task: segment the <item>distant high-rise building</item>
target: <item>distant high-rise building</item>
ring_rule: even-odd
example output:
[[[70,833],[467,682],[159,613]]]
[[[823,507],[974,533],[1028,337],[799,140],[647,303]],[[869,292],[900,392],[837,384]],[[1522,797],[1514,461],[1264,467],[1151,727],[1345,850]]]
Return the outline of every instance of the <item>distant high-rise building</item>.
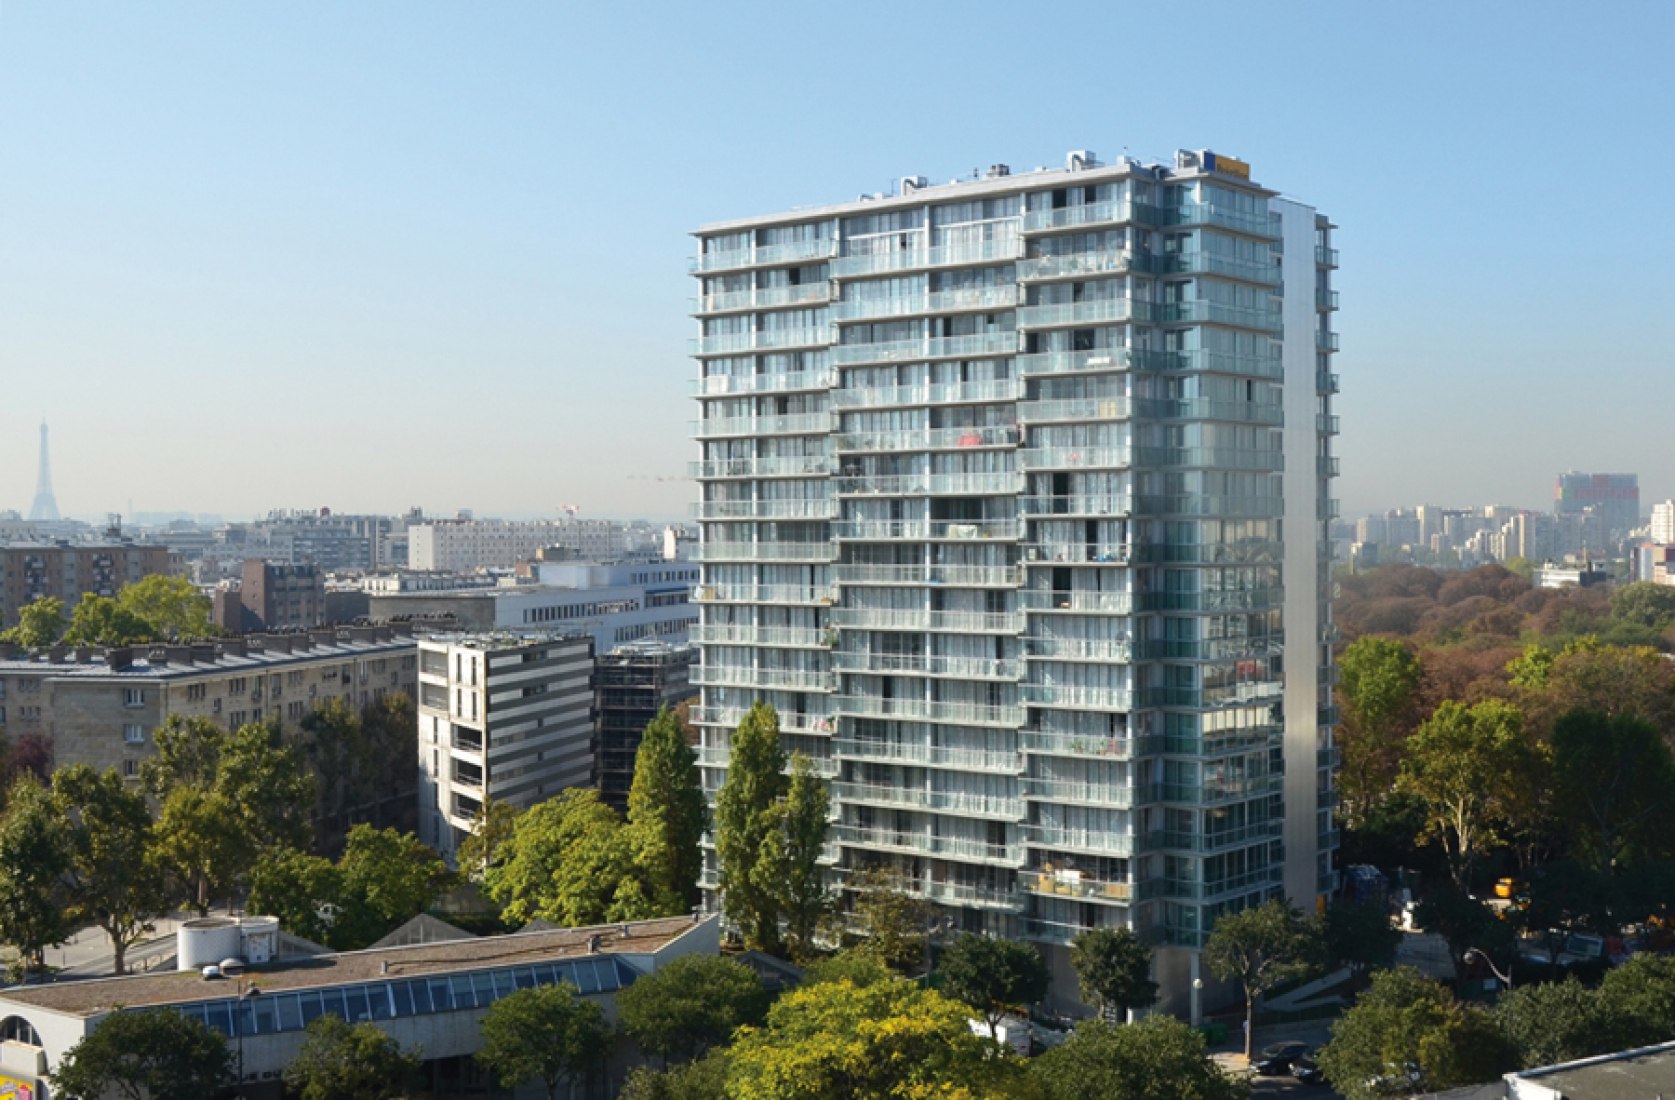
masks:
[[[833,780],[832,881],[883,864],[965,930],[1041,943],[1058,975],[1070,975],[1066,945],[1084,928],[1131,927],[1159,945],[1155,968],[1166,1011],[1196,1010],[1201,948],[1217,917],[1281,895],[1312,913],[1334,880],[1329,522],[1334,516],[1333,225],[1315,209],[1251,182],[1245,163],[1206,152],[1182,152],[1173,165],[1099,162],[1077,151],[1063,170],[1015,174],[996,165],[985,178],[941,187],[907,179],[900,194],[713,224],[697,231],[701,610],[701,757],[712,792],[726,770],[730,732],[754,701],[776,706],[785,743]]]
[[[31,521],[55,522],[61,519],[52,486],[49,449],[48,426],[44,421],[39,428],[40,435],[37,486],[29,517]]]
[[[1558,515],[1577,515],[1593,507],[1601,517],[1608,534],[1618,535],[1625,534],[1640,525],[1639,477],[1635,474],[1592,474],[1566,471],[1555,480],[1554,513]]]
[[[1675,499],[1653,505],[1651,513],[1650,541],[1662,545],[1675,544]]]

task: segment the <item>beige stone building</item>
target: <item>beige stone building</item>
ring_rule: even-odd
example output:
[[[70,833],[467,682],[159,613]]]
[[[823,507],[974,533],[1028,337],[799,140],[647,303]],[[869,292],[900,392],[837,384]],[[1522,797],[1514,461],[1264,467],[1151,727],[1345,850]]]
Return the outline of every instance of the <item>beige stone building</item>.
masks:
[[[333,628],[280,635],[258,635],[203,644],[144,646],[106,650],[60,648],[27,659],[12,653],[0,660],[0,727],[10,739],[37,732],[51,739],[55,766],[84,763],[137,779],[140,762],[153,752],[152,732],[172,715],[201,716],[231,728],[266,719],[291,725],[331,698],[341,698],[359,710],[392,691],[416,696],[417,645],[399,626]]]

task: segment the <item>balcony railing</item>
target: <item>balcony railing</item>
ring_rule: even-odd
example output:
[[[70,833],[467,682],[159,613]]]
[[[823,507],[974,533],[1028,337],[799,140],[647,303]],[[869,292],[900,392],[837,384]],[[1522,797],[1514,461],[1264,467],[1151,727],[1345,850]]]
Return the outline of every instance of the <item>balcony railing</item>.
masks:
[[[905,406],[935,404],[978,403],[1015,400],[1023,393],[1019,379],[1001,379],[988,381],[867,388],[840,388],[831,392],[830,402],[833,409],[852,409],[872,407],[897,408]]]
[[[1038,612],[1047,611],[1096,612],[1116,614],[1131,614],[1136,606],[1132,591],[1117,591],[1025,589],[1018,592],[1018,606],[1024,610]]]
[[[1121,469],[1131,466],[1132,451],[1125,447],[1053,447],[1023,449],[1018,452],[1019,463],[1025,470],[1058,469]]]
[[[700,562],[731,561],[785,561],[830,562],[837,557],[837,546],[831,542],[775,542],[707,541],[695,549],[694,559]]]
[[[867,433],[846,433],[835,436],[834,447],[841,452],[889,452],[943,450],[984,447],[1010,447],[1018,445],[1019,431],[1012,425],[928,430],[907,430]]]
[[[1166,274],[1204,274],[1215,275],[1268,285],[1277,285],[1281,282],[1279,266],[1271,259],[1265,261],[1239,258],[1202,250],[1165,255],[1159,269]]]
[[[1198,300],[1163,304],[1154,307],[1154,319],[1160,323],[1214,323],[1279,332],[1284,328],[1280,311],[1275,308],[1248,307],[1231,305],[1210,301]]]
[[[943,856],[955,859],[1013,866],[1021,865],[1025,852],[1023,846],[1015,844],[991,844],[975,838],[939,836],[930,835],[928,831],[872,828],[841,824],[832,827],[833,840],[844,845],[877,848],[900,852]]]
[[[788,627],[763,627],[730,623],[710,623],[691,626],[688,631],[689,640],[695,644],[744,645],[803,648],[826,647],[836,641],[835,635],[819,630]]]
[[[1104,639],[1037,637],[1025,637],[1024,642],[1025,658],[1050,659],[1064,661],[1091,661],[1105,663],[1130,663],[1133,659],[1133,646],[1128,639]]]
[[[1065,496],[1027,496],[1019,498],[1018,511],[1026,517],[1123,517],[1133,514],[1133,497],[1125,494],[1105,495],[1080,494]]]
[[[833,745],[834,751],[844,758],[994,772],[1015,775],[1023,769],[1023,756],[1018,752],[1006,752],[953,748],[916,743],[889,741],[837,739]]]
[[[951,702],[875,696],[837,695],[833,702],[834,711],[844,716],[874,718],[899,718],[1013,727],[1022,725],[1024,713],[1020,705],[992,705],[968,702]]]
[[[918,609],[869,609],[838,607],[831,610],[830,619],[833,624],[842,627],[871,630],[888,629],[967,633],[1016,633],[1022,629],[1025,616],[1021,613],[993,613],[958,611],[933,611]]]
[[[694,462],[689,464],[689,474],[698,480],[714,480],[733,478],[812,477],[825,476],[835,472],[836,464],[833,458],[821,455],[810,455],[773,458],[733,459]]]
[[[833,340],[832,330],[828,324],[808,327],[717,334],[695,338],[691,346],[694,356],[710,356],[734,354],[748,351],[795,347],[812,347],[830,344]]]
[[[832,714],[777,710],[781,733],[820,734],[831,734],[837,729],[837,718]],[[689,717],[694,724],[736,729],[748,712],[748,708],[740,706],[718,707],[692,707]]]
[[[1135,835],[1107,830],[1067,829],[1044,825],[1026,825],[1024,829],[1025,841],[1031,846],[1052,848],[1073,852],[1105,854],[1129,857],[1139,851]]]
[[[1088,900],[1126,903],[1132,900],[1134,892],[1132,884],[1125,881],[1100,880],[1076,871],[1028,871],[1019,876],[1021,888],[1032,894]]]
[[[1063,802],[1126,809],[1146,800],[1142,792],[1138,798],[1134,786],[1026,777],[1022,781],[1024,798],[1034,801]]]
[[[1018,566],[916,565],[868,565],[843,563],[833,566],[831,572],[834,583],[862,585],[940,585],[978,587],[1011,587],[1022,581],[1022,568]]]
[[[1126,760],[1158,751],[1159,744],[1156,738],[1107,737],[1033,731],[1026,730],[1019,735],[1021,743],[1027,752],[1066,756],[1090,757],[1111,760]]]
[[[828,280],[813,283],[704,295],[695,300],[697,315],[709,315],[741,311],[794,307],[825,303],[831,300],[831,284]]]
[[[822,434],[830,431],[835,423],[831,412],[822,412],[778,416],[721,418],[698,421],[693,424],[693,434],[699,438],[788,434]]]
[[[844,802],[906,807],[932,811],[1015,820],[1023,815],[1024,807],[1022,798],[997,796],[961,791],[948,791],[839,781],[832,785],[832,794],[836,799]]]
[[[696,666],[691,669],[690,683],[696,686],[735,686],[765,690],[822,691],[832,690],[836,681],[834,674],[827,670],[778,669],[720,666]]]
[[[1026,545],[1024,549],[1026,565],[1043,566],[1057,564],[1107,565],[1128,565],[1131,559],[1131,547],[1125,543],[1042,542]]]
[[[1037,280],[1121,274],[1131,272],[1147,272],[1155,270],[1156,265],[1151,255],[1120,248],[1109,248],[1055,255],[1046,255],[1020,260],[1017,266],[1017,277],[1021,280]]]
[[[1317,245],[1315,249],[1315,257],[1317,265],[1334,269],[1339,266],[1339,254],[1337,249]]]
[[[790,372],[743,375],[713,375],[692,380],[690,387],[692,394],[699,397],[718,397],[760,393],[823,389],[835,385],[836,375],[835,371],[821,369]]]
[[[1025,423],[1039,423],[1059,421],[1108,421],[1128,419],[1132,414],[1131,403],[1126,397],[1078,398],[1020,401],[1018,405],[1018,418]]]
[[[1018,680],[1022,674],[1022,662],[1018,660],[971,658],[931,655],[868,653],[841,651],[834,654],[834,667],[840,671],[869,674],[901,674],[993,680]]]
[[[1037,328],[1050,326],[1100,324],[1132,321],[1141,322],[1152,320],[1154,308],[1150,303],[1127,298],[1113,298],[1067,303],[1024,306],[1018,310],[1017,325],[1021,328]]]
[[[1134,693],[1128,689],[1100,686],[1041,684],[1031,683],[1020,686],[1020,693],[1025,703],[1031,706],[1113,711],[1130,711],[1134,705]]]
[[[1147,225],[1161,225],[1161,211],[1155,206],[1122,200],[1109,201],[1072,205],[1051,209],[1029,211],[1024,217],[1025,232],[1136,222]]]
[[[835,602],[834,593],[829,586],[813,585],[712,584],[693,586],[692,601],[698,603],[759,603],[829,605]]]
[[[1105,348],[1083,351],[1048,352],[1021,355],[1015,361],[1020,377],[1030,377],[1122,370],[1164,370],[1177,361],[1179,353],[1143,351],[1125,348]]]
[[[829,519],[837,516],[837,503],[835,499],[806,498],[790,498],[774,500],[712,500],[698,502],[693,508],[699,520],[810,520]]]
[[[692,273],[703,273],[747,267],[792,264],[824,259],[832,255],[836,242],[829,239],[817,239],[769,246],[745,247],[722,251],[706,252],[692,259],[691,267]]]
[[[1255,235],[1276,238],[1280,235],[1278,217],[1270,212],[1247,212],[1212,203],[1192,202],[1165,209],[1163,220],[1165,225],[1210,225]]]

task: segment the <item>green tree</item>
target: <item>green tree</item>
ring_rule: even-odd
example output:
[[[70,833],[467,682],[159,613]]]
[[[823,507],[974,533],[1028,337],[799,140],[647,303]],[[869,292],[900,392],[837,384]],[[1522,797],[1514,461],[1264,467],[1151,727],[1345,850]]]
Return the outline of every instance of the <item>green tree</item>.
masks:
[[[632,846],[619,816],[592,789],[572,788],[525,811],[516,822],[511,837],[501,845],[501,861],[486,871],[483,884],[490,897],[503,908],[503,919],[520,924],[539,917],[563,926],[582,926],[657,915],[633,859]]]
[[[366,932],[361,928],[351,928],[368,922],[347,912],[341,872],[330,860],[292,849],[275,849],[263,855],[252,870],[250,892],[245,906],[252,913],[277,917],[286,931],[308,940],[340,949],[350,949],[347,940],[360,939]]]
[[[1611,594],[1611,614],[1613,618],[1661,631],[1675,621],[1675,587],[1648,581],[1641,581],[1617,587]]]
[[[847,981],[856,986],[864,986],[892,980],[898,977],[868,942],[859,946],[846,949],[812,963],[804,970],[803,985],[810,986],[826,982]]]
[[[1039,1089],[1040,1100],[1083,1100],[1092,1096],[1107,1100],[1241,1100],[1249,1095],[1249,1085],[1224,1073],[1208,1055],[1202,1035],[1176,1019],[1156,1015],[1121,1028],[1096,1019],[1081,1023],[1068,1041],[1032,1060],[1028,1075]]]
[[[750,708],[731,738],[727,773],[715,799],[715,846],[720,865],[719,880],[725,914],[741,932],[748,947],[777,953],[781,951],[780,921],[783,892],[774,838],[783,829],[780,802],[788,791],[785,754],[781,746],[778,716],[773,707],[760,701]]]
[[[93,923],[108,935],[114,952],[114,973],[124,975],[126,950],[151,928],[150,921],[166,908],[168,897],[154,851],[154,832],[150,813],[142,793],[128,789],[116,771],[97,772],[87,765],[73,765],[54,773],[53,796],[59,814],[68,822],[68,859],[67,881],[71,919]]]
[[[715,956],[685,955],[634,983],[617,996],[621,1025],[643,1050],[658,1056],[666,1066],[670,1060],[689,1060],[712,1047],[724,1045],[739,1026],[760,1024],[770,999],[757,975],[741,963]]]
[[[1245,1054],[1248,1059],[1253,1052],[1256,1004],[1262,995],[1283,982],[1306,975],[1313,969],[1321,947],[1312,929],[1297,911],[1280,898],[1273,898],[1261,905],[1218,916],[1206,942],[1203,957],[1212,974],[1220,980],[1240,982],[1245,997]]]
[[[900,974],[929,967],[927,931],[931,915],[929,906],[921,899],[908,892],[899,871],[883,867],[867,867],[856,870],[849,876],[847,887],[853,896],[853,915],[865,949]]]
[[[942,987],[949,995],[970,1005],[985,1018],[991,1036],[995,1036],[1001,1018],[1009,1013],[1026,1015],[1029,1007],[1045,997],[1049,983],[1049,971],[1039,952],[1032,945],[1016,941],[966,934],[956,939],[943,953],[939,972]]]
[[[45,948],[62,943],[74,930],[67,917],[63,880],[68,869],[69,847],[67,823],[47,790],[33,775],[25,775],[15,780],[7,792],[4,815],[0,817],[0,941],[16,948],[23,977],[45,966]]]
[[[937,993],[900,979],[861,987],[842,981],[795,989],[781,996],[770,1010],[763,1028],[741,1028],[729,1052],[728,1088],[730,1100],[901,1100],[936,1097],[990,1096],[996,1084],[1017,1075],[1013,1060],[998,1056],[994,1043],[971,1032],[968,1007]]]
[[[1675,958],[1645,953],[1636,955],[1623,965],[1608,972],[1598,989],[1604,1012],[1619,1026],[1619,1049],[1634,1048],[1667,1041],[1675,1032]]]
[[[1459,1004],[1453,995],[1415,970],[1405,967],[1373,973],[1370,987],[1332,1027],[1330,1041],[1318,1052],[1318,1063],[1325,1074],[1349,1100],[1363,1100],[1441,1090],[1490,1081],[1515,1067],[1513,1054],[1486,1012]]]
[[[585,1077],[592,1068],[600,1063],[608,1051],[610,1031],[602,1009],[596,1004],[579,998],[577,989],[567,983],[519,990],[491,1006],[481,1024],[483,1046],[474,1058],[498,1077],[503,1087],[511,1089],[533,1081],[543,1086],[549,1100],[557,1100],[560,1083]]]
[[[71,615],[69,625],[62,639],[65,644],[73,645],[123,646],[153,640],[156,634],[152,624],[122,607],[116,600],[87,593],[77,603]]]
[[[707,823],[707,810],[695,758],[676,715],[666,707],[645,727],[636,755],[627,818],[636,858],[643,870],[657,912],[671,916],[688,911],[699,902],[698,882],[703,862],[701,842]]]
[[[1538,708],[1543,728],[1555,728],[1557,720],[1575,710],[1593,711],[1611,717],[1633,716],[1661,730],[1675,727],[1675,669],[1663,654],[1648,645],[1605,645],[1591,637],[1568,644],[1554,661],[1547,689],[1533,702]]]
[[[172,1011],[126,1011],[119,1008],[99,1022],[91,1032],[66,1053],[51,1076],[53,1096],[106,1097],[113,1095],[135,1100],[213,1096],[231,1074],[231,1059],[224,1038],[205,1024]]]
[[[184,577],[153,574],[121,589],[117,596],[117,602],[122,610],[147,623],[155,635],[173,640],[186,640],[206,638],[214,634],[211,624],[212,601],[201,593]]]
[[[344,855],[338,864],[346,893],[363,900],[368,909],[386,926],[386,931],[420,914],[441,893],[450,887],[452,878],[444,861],[435,851],[412,835],[362,824],[350,829]]]
[[[1129,1013],[1151,1006],[1158,1000],[1158,983],[1151,979],[1151,950],[1131,929],[1106,927],[1081,931],[1071,942],[1070,961],[1077,975],[1082,998],[1097,1008],[1105,1019],[1113,1023],[1124,1023]]]
[[[213,895],[227,890],[252,867],[257,839],[246,830],[237,807],[219,793],[191,787],[180,787],[170,792],[159,811],[156,823],[158,861],[177,888],[177,895],[204,917],[208,914]]]
[[[785,799],[779,805],[779,829],[770,835],[769,853],[765,862],[779,867],[777,876],[781,889],[779,907],[784,915],[790,947],[795,957],[804,958],[814,955],[816,931],[834,904],[820,861],[829,829],[830,797],[825,782],[813,773],[808,757],[798,752],[792,756],[790,781]]]
[[[350,1025],[338,1016],[329,1014],[317,1017],[307,1025],[304,1040],[298,1053],[284,1071],[284,1084],[304,1100],[400,1100],[418,1085],[421,1067],[419,1051],[403,1051],[398,1042],[370,1021]]]
[[[61,599],[42,596],[19,608],[19,623],[8,632],[13,641],[27,649],[37,649],[55,645],[63,635],[67,626],[64,603]]]
[[[1519,1064],[1525,1068],[1557,1064],[1619,1049],[1622,1026],[1599,994],[1571,977],[1560,983],[1527,984],[1505,994],[1493,1010],[1494,1019],[1518,1055]]]
[[[1424,668],[1412,648],[1400,640],[1365,635],[1348,645],[1338,662],[1341,678],[1339,690],[1343,705],[1344,723],[1339,742],[1343,756],[1339,775],[1345,821],[1353,827],[1389,794],[1395,782],[1404,739],[1415,721]]]
[[[1556,807],[1575,838],[1578,854],[1603,871],[1637,855],[1657,854],[1670,846],[1666,822],[1675,793],[1675,765],[1668,746],[1651,724],[1630,715],[1611,717],[1599,712],[1579,711],[1564,715],[1553,728],[1553,747]]]
[[[1341,903],[1330,904],[1319,920],[1319,936],[1327,959],[1331,964],[1347,966],[1357,971],[1385,969],[1393,965],[1402,934],[1381,906]]]
[[[642,1067],[631,1071],[617,1100],[731,1100],[727,1089],[728,1061],[725,1049],[715,1049],[701,1059],[660,1071]]]
[[[504,845],[514,834],[520,811],[513,804],[485,797],[473,819],[470,835],[464,838],[457,849],[456,857],[461,873],[471,881],[481,883],[490,867],[498,863],[503,856]]]
[[[1538,691],[1547,687],[1551,677],[1552,669],[1558,655],[1555,651],[1539,643],[1529,643],[1520,655],[1509,662],[1506,667],[1511,685],[1531,691]]]
[[[1465,889],[1470,883],[1473,865],[1481,849],[1497,842],[1496,827],[1516,814],[1516,805],[1529,795],[1518,782],[1526,773],[1525,757],[1535,751],[1524,736],[1522,713],[1513,705],[1499,700],[1486,700],[1468,707],[1453,701],[1444,702],[1408,741],[1398,780],[1399,789],[1425,800],[1427,811],[1424,839],[1435,841],[1444,848],[1455,883]]]

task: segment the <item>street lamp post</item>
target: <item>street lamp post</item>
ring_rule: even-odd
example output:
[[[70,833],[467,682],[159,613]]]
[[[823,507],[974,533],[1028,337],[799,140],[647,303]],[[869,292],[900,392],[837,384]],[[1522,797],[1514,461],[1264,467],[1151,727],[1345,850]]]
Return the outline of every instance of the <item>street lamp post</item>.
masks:
[[[1474,958],[1482,962],[1494,975],[1500,981],[1504,984],[1508,992],[1514,989],[1509,966],[1507,974],[1502,974],[1486,953],[1474,947],[1467,950],[1462,956],[1462,960],[1468,961]]]

